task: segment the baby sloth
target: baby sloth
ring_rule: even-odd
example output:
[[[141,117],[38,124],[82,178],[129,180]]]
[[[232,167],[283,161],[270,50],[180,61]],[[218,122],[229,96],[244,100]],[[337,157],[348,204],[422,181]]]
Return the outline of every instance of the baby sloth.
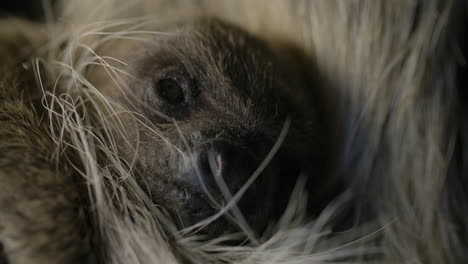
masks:
[[[164,206],[182,229],[216,214],[223,206],[230,205],[224,216],[214,221],[203,231],[208,234],[217,235],[231,230],[239,230],[239,226],[247,224],[256,234],[260,234],[283,213],[298,177],[305,177],[309,194],[309,206],[312,213],[318,211],[333,194],[337,185],[330,170],[331,145],[328,131],[329,123],[322,119],[325,110],[320,106],[319,94],[313,91],[305,77],[287,54],[277,54],[265,43],[241,29],[212,18],[202,18],[165,27],[171,34],[160,36],[155,40],[137,47],[131,47],[125,50],[144,50],[129,65],[131,73],[119,95],[115,95],[115,87],[111,94],[115,97],[139,119],[137,129],[131,129],[123,151],[125,159],[133,164],[139,184],[155,203]]]

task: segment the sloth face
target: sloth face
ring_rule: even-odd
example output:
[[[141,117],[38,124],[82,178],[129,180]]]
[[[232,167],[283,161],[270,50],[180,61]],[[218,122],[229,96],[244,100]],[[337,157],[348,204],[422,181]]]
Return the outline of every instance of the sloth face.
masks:
[[[130,137],[133,148],[126,148],[124,152],[129,161],[134,160],[139,183],[155,203],[167,208],[181,228],[186,227],[214,215],[226,205],[230,206],[226,213],[207,227],[206,233],[217,234],[238,228],[238,223],[244,223],[258,233],[280,216],[284,209],[299,175],[306,177],[312,206],[318,208],[324,196],[330,193],[325,184],[334,181],[329,172],[329,140],[326,134],[326,125],[320,117],[320,108],[310,102],[318,101],[305,79],[292,63],[275,55],[267,45],[242,30],[213,19],[178,23],[165,29],[172,34],[138,48],[144,55],[134,59],[133,68],[134,77],[128,81],[128,91],[119,96],[133,112],[137,112],[141,122]],[[228,205],[234,196],[235,201]]]

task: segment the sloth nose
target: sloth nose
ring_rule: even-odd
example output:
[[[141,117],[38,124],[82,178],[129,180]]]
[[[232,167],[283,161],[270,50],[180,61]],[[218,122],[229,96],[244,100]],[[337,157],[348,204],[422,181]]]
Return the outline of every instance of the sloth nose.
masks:
[[[192,186],[193,192],[188,201],[187,223],[195,223],[212,215],[228,203],[250,178],[261,163],[263,155],[261,147],[247,149],[229,142],[223,142],[219,141],[201,149],[196,154],[186,179]],[[235,229],[236,217],[243,216],[247,224],[255,230],[260,231],[264,230],[271,219],[277,219],[283,211],[287,202],[295,181],[295,177],[281,177],[282,174],[295,176],[295,163],[278,155],[273,163],[263,168],[262,173],[255,179],[237,202],[235,207],[231,207],[226,218],[212,224],[218,227],[213,228],[213,232],[223,232],[229,226]],[[229,222],[234,225],[227,225],[219,224]],[[280,186],[281,192],[277,191]]]
[[[211,199],[215,199],[218,204],[240,189],[255,170],[257,164],[253,156],[246,150],[229,143],[220,142],[211,144],[211,146],[199,152],[196,158],[196,166],[192,174],[192,181],[197,191],[203,193]]]

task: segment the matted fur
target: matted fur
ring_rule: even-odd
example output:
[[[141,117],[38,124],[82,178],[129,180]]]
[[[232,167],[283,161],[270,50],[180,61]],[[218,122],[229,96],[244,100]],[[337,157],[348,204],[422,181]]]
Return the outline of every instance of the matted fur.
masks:
[[[69,163],[86,183],[90,205],[91,225],[88,230],[96,230],[96,252],[104,263],[201,263],[459,263],[467,261],[464,212],[467,202],[464,191],[458,145],[465,135],[460,134],[461,114],[456,75],[461,58],[458,45],[466,6],[462,1],[308,0],[168,1],[79,0],[73,1],[59,1],[57,10],[49,9],[48,18],[55,23],[47,25],[48,42],[39,51],[34,64],[39,85],[43,92],[49,132],[56,145],[55,152],[59,161]],[[121,145],[131,147],[128,128],[146,124],[144,119],[112,100],[113,89],[125,89],[125,60],[134,55],[123,42],[153,42],[155,36],[174,33],[153,30],[167,21],[194,16],[215,16],[241,27],[269,43],[275,48],[294,47],[311,64],[305,70],[316,76],[317,82],[311,89],[321,89],[330,100],[331,119],[336,120],[336,142],[340,150],[335,172],[347,183],[344,194],[331,202],[318,218],[311,221],[306,218],[304,183],[299,181],[284,216],[264,237],[252,237],[246,230],[247,242],[241,246],[228,246],[222,242],[232,238],[227,236],[206,240],[196,232],[197,226],[177,231],[163,209],[154,204],[136,182],[132,173],[133,160],[121,160]],[[355,211],[356,224],[344,233],[332,233],[329,221],[350,207]]]

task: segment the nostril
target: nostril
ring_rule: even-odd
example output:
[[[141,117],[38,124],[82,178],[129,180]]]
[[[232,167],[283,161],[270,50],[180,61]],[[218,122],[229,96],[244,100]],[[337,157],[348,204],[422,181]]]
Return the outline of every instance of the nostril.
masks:
[[[192,182],[197,191],[208,194],[216,198],[221,198],[221,189],[228,190],[232,194],[239,190],[242,185],[255,170],[255,159],[250,155],[245,153],[243,149],[228,143],[214,143],[209,148],[199,152],[196,157],[196,161],[192,169],[191,176]],[[221,200],[216,199],[217,203]]]
[[[208,152],[204,151],[199,153],[195,162],[193,165],[191,176],[192,176],[192,182],[197,191],[204,193],[211,192],[214,187],[214,180],[210,166]]]
[[[215,142],[208,147],[198,151],[195,157],[187,179],[192,181],[191,186],[194,196],[188,199],[190,214],[201,219],[205,218],[213,214],[233,198],[252,175],[262,161],[255,158],[251,151],[227,142]],[[278,185],[276,174],[280,171],[273,171],[270,167],[266,174],[259,175],[255,181],[251,183],[242,195],[236,202],[236,207],[231,207],[228,213],[230,216],[222,221],[232,221],[233,216],[239,217],[256,228],[263,228],[265,223],[264,220],[269,218],[272,212],[268,211],[275,204],[275,200],[278,194],[274,192]],[[276,177],[270,177],[273,173]]]
[[[222,159],[228,157],[223,157],[219,152],[215,152],[212,148],[208,152],[207,158],[209,167],[210,170],[212,175],[216,178],[218,178],[222,177],[223,171],[223,163],[226,161]]]

